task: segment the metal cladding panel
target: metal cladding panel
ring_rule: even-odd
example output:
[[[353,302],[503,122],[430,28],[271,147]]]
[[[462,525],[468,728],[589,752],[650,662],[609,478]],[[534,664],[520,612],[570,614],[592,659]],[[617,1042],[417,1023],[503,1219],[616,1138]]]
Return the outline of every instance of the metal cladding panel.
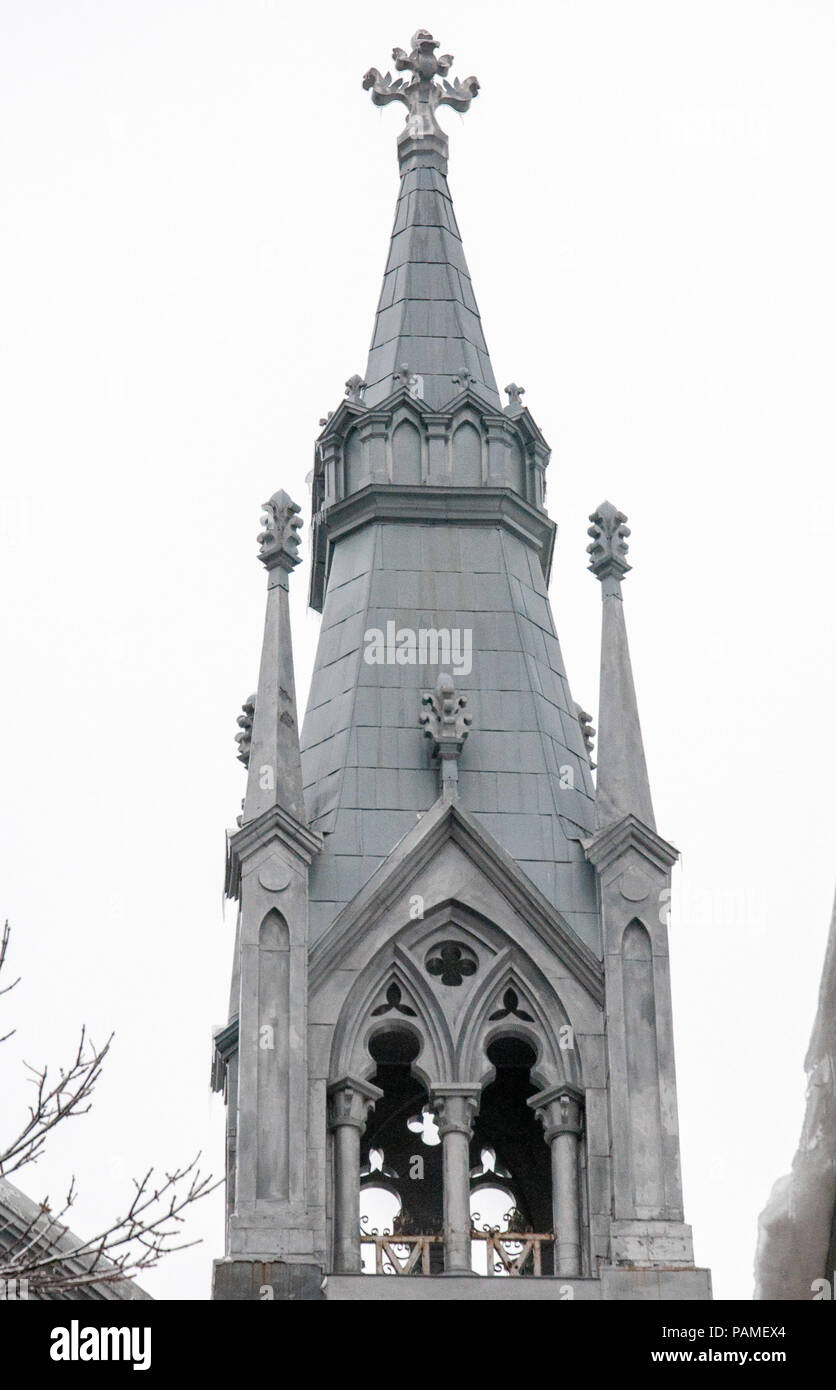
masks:
[[[445,175],[433,168],[406,169],[402,177],[386,269],[366,372],[365,404],[374,406],[391,394],[393,373],[403,362],[423,378],[423,398],[432,408],[439,408],[457,393],[453,378],[466,370],[474,375],[476,388],[496,408],[500,402]]]
[[[434,686],[439,670],[451,666],[457,691],[466,696],[473,723],[459,763],[461,806],[472,812],[593,949],[600,947],[594,877],[579,839],[593,830],[594,801],[589,762],[574,712],[542,575],[527,563],[525,542],[496,527],[439,526],[418,522],[376,522],[337,543],[325,603],[319,648],[302,736],[302,767],[311,826],[325,835],[325,847],[311,866],[312,933],[320,934],[439,795],[439,778],[418,722],[422,695]],[[398,661],[398,633],[458,633],[460,662],[414,662]],[[430,637],[426,657],[436,656]]]

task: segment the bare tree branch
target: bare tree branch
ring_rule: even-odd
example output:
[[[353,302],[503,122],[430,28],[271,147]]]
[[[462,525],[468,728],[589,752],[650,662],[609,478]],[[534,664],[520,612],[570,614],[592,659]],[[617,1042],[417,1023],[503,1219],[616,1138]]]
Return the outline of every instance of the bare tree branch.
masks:
[[[44,1066],[41,1070],[24,1063],[31,1076],[36,1091],[35,1100],[29,1108],[29,1116],[18,1135],[0,1148],[0,1176],[8,1176],[20,1168],[37,1160],[43,1150],[48,1133],[60,1122],[71,1117],[88,1113],[91,1107],[91,1097],[113,1038],[112,1034],[102,1049],[98,1050],[86,1039],[86,1031],[83,1027],[74,1059],[68,1069],[60,1068],[57,1080],[50,1084],[48,1068]]]
[[[0,937],[0,975],[2,972],[3,966],[7,952],[10,935],[10,928],[8,918],[4,923],[3,931]],[[0,996],[10,992],[19,982],[20,976],[10,984],[4,987],[0,988]],[[13,1035],[16,1030],[12,1029],[7,1033],[0,1037],[0,1045]]]
[[[187,1166],[157,1175],[153,1167],[133,1183],[134,1191],[123,1214],[86,1241],[72,1235],[64,1219],[77,1197],[74,1177],[58,1212],[53,1212],[47,1197],[27,1219],[0,1216],[0,1280],[28,1280],[30,1296],[51,1297],[96,1284],[118,1285],[140,1271],[151,1269],[166,1255],[200,1242],[183,1240],[186,1210],[221,1185],[198,1169],[199,1153]],[[65,1119],[88,1113],[92,1104],[92,1095],[114,1035],[98,1050],[83,1028],[71,1066],[59,1069],[57,1079],[51,1080],[46,1065],[40,1070],[25,1063],[36,1092],[25,1123],[12,1141],[0,1145],[0,1177],[5,1177],[39,1158],[51,1132]],[[0,938],[0,972],[5,961],[10,934],[8,921]],[[14,987],[19,981],[0,989],[0,996]]]

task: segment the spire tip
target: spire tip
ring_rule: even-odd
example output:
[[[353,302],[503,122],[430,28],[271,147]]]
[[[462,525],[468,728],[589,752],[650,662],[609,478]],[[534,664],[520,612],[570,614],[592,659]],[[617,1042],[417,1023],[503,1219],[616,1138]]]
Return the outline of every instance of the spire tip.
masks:
[[[480,89],[479,81],[473,76],[451,82],[446,79],[453,62],[452,54],[435,55],[439,44],[428,30],[420,29],[413,35],[411,53],[395,46],[392,53],[396,71],[413,73],[410,82],[401,77],[394,79],[388,71],[385,75],[372,66],[362,79],[363,90],[369,90],[374,105],[383,106],[395,101],[403,103],[407,108],[406,126],[397,139],[401,161],[415,153],[416,145],[446,158],[448,139],[435,120],[436,109],[441,105],[448,105],[460,113],[467,111]],[[441,84],[434,79],[441,76]]]

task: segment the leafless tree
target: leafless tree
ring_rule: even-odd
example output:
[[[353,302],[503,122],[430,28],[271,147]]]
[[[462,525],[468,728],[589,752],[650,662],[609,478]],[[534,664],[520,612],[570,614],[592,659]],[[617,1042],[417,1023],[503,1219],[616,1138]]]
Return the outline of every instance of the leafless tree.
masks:
[[[183,1225],[187,1209],[220,1185],[198,1170],[199,1154],[187,1165],[158,1175],[150,1168],[140,1180],[133,1179],[134,1190],[125,1210],[87,1241],[72,1236],[64,1220],[76,1198],[75,1177],[55,1211],[46,1197],[29,1217],[12,1219],[0,1211],[0,1280],[27,1280],[30,1298],[72,1297],[73,1291],[101,1283],[115,1285],[157,1264],[163,1256],[199,1242],[183,1240]],[[46,1065],[40,1069],[25,1063],[36,1092],[20,1131],[8,1141],[0,1138],[0,1177],[6,1178],[40,1158],[51,1132],[62,1122],[87,1113],[114,1035],[97,1049],[82,1028],[78,1046],[70,1065],[51,1076]],[[0,937],[0,977],[5,963],[11,933],[7,921]],[[0,988],[1,997],[19,984],[19,978]],[[0,1044],[12,1036],[14,1030],[0,1037]]]

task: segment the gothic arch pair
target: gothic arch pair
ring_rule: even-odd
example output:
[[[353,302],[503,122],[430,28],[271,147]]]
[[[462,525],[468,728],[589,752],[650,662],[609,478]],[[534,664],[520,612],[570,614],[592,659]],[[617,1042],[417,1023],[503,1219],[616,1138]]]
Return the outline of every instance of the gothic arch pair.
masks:
[[[421,1046],[412,1069],[427,1087],[467,1080],[487,1086],[495,1074],[486,1052],[495,1038],[513,1036],[530,1043],[536,1055],[531,1078],[543,1089],[566,1083],[583,1088],[582,1061],[571,1020],[553,986],[525,953],[492,924],[458,905],[458,909],[420,925],[408,923],[368,961],[345,1000],[335,1029],[331,1060],[331,1077],[351,1075],[365,1080],[376,1070],[368,1046],[375,1036],[395,1029],[411,1033]],[[479,968],[462,1007],[452,991],[432,979],[421,961],[428,940],[438,939],[442,931],[480,954]]]

